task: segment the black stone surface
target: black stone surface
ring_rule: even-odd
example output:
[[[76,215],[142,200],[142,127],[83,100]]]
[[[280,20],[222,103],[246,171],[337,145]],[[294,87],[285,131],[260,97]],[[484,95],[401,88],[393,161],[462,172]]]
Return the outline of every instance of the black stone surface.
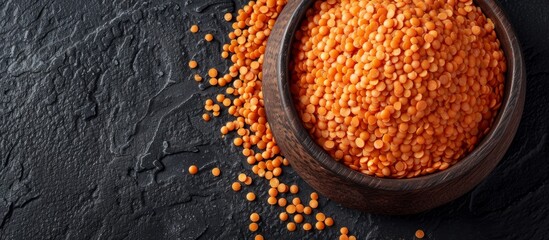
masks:
[[[0,239],[250,239],[255,235],[248,231],[249,214],[254,211],[261,213],[260,232],[268,239],[338,239],[338,228],[306,233],[302,230],[290,233],[277,218],[280,209],[266,205],[267,184],[264,179],[254,178],[254,184],[238,193],[231,192],[230,185],[240,171],[250,173],[250,168],[229,139],[221,138],[217,129],[226,119],[215,118],[207,124],[201,120],[203,100],[223,90],[196,84],[186,64],[191,58],[200,63],[198,72],[204,74],[208,67],[215,66],[224,72],[230,64],[218,56],[231,25],[223,20],[223,12],[234,11],[246,1],[238,0],[135,1],[121,0],[62,1],[0,0]],[[447,205],[418,215],[395,217],[360,213],[321,198],[321,208],[336,219],[337,226],[346,226],[360,239],[412,239],[416,228],[424,229],[428,239],[547,239],[549,232],[549,16],[549,0],[500,0],[518,34],[525,56],[528,78],[525,112],[515,140],[497,169],[473,191]],[[287,168],[283,180],[301,185],[301,197],[313,191]],[[182,171],[192,164],[197,164],[202,171],[194,177]],[[248,189],[258,193],[258,201],[248,202],[243,198]],[[215,165],[222,169],[222,177],[214,178],[209,172]],[[192,35],[188,30],[192,24],[199,24],[201,32]],[[204,33],[214,33],[215,40],[209,43],[203,40]]]

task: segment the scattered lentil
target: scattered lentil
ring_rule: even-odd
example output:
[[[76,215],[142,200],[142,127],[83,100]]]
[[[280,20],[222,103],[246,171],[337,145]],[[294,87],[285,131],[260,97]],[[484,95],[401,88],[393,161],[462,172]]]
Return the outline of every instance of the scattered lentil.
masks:
[[[276,197],[269,197],[267,201],[270,205],[274,205],[277,204],[277,200]]]
[[[295,205],[291,204],[286,207],[286,212],[290,214],[294,214],[296,212],[296,208]]]
[[[315,209],[317,208],[319,204],[318,205],[318,201],[313,199],[314,200],[310,200],[309,202],[309,206],[314,209]]]
[[[230,22],[231,21],[233,16],[232,15],[231,13],[225,13],[224,18],[227,22]]]
[[[295,214],[297,215],[294,215],[294,222],[299,224],[299,223],[303,222],[304,218],[303,219],[303,215],[299,214]]]
[[[415,237],[419,239],[420,239],[424,238],[425,234],[423,230],[419,229],[415,232]]]
[[[287,200],[284,198],[279,198],[278,201],[278,205],[281,207],[285,207],[287,204]]]
[[[199,28],[197,25],[192,25],[190,29],[191,32],[194,33],[198,32]]]
[[[312,208],[309,206],[307,206],[303,208],[303,213],[307,215],[313,214],[312,213]]]
[[[241,172],[238,176],[238,180],[241,182],[245,182],[247,179],[247,178],[246,174],[242,173]]]
[[[323,213],[319,212],[320,213],[317,213],[315,217],[317,221],[322,222],[326,219],[326,217]]]
[[[253,181],[251,177],[248,176],[244,182],[246,185],[251,185]]]
[[[324,221],[325,225],[329,227],[333,225],[334,224],[334,220],[330,217],[327,217]]]
[[[217,69],[213,68],[211,68],[210,70],[209,68],[208,75],[209,77],[213,78],[217,77],[218,73]]]
[[[292,232],[296,230],[296,224],[293,222],[289,222],[287,225],[287,227],[288,231]]]
[[[281,221],[287,221],[289,216],[288,217],[288,213],[284,212],[283,212],[279,214],[279,217]]]
[[[219,176],[221,172],[219,168],[216,167],[212,169],[212,175],[216,176],[215,177]]]
[[[253,222],[254,223],[250,223],[249,226],[249,230],[252,232],[254,232],[258,230],[258,226],[259,227],[257,223]]]
[[[254,214],[253,212],[250,216],[250,220],[253,222],[257,222],[261,219],[260,218],[259,214],[254,212]]]
[[[210,120],[210,115],[206,113],[205,112],[202,116],[203,120],[207,122]]]
[[[190,62],[189,60],[188,66],[192,69],[196,68],[198,64],[197,63],[195,60],[191,60]]]
[[[213,40],[213,35],[211,34],[206,34],[204,38],[205,38],[205,40],[209,42]]]
[[[196,165],[192,165],[188,168],[189,174],[194,175],[198,173],[198,167]]]
[[[315,228],[319,230],[323,230],[325,228],[325,224],[322,222],[316,222],[315,224]]]
[[[253,192],[249,192],[248,194],[247,192],[246,199],[249,201],[254,201],[256,198],[255,194]]]
[[[293,194],[297,194],[299,190],[298,186],[296,185],[291,185],[290,190],[291,193]]]
[[[241,190],[241,184],[238,182],[233,182],[232,186],[231,186],[233,190],[233,191],[237,192]]]

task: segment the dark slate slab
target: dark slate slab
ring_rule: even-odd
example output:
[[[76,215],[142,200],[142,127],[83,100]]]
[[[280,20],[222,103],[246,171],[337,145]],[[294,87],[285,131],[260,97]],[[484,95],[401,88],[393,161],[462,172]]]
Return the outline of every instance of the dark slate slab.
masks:
[[[201,120],[202,102],[222,90],[195,83],[186,63],[191,59],[198,60],[201,74],[211,65],[225,71],[230,64],[218,57],[230,27],[223,19],[223,13],[236,10],[244,2],[230,0],[144,1],[22,1],[0,0],[0,239],[250,239],[253,235],[247,229],[249,215],[253,210],[261,214],[260,232],[269,239],[337,239],[338,228],[308,233],[301,231],[289,233],[277,219],[279,209],[265,205],[267,185],[260,178],[249,188],[259,194],[257,202],[244,201],[245,191],[234,194],[229,185],[241,171],[249,171],[249,167],[228,140],[220,137],[217,129],[226,119],[215,118],[208,124]],[[549,232],[549,47],[549,2],[545,0],[512,1],[500,0],[517,32],[524,51],[528,76],[528,86],[525,109],[518,133],[504,160],[489,177],[470,193],[444,206],[418,215],[397,217],[370,215],[344,208],[324,198],[320,201],[323,210],[336,219],[338,226],[347,226],[361,239],[412,239],[416,228],[424,229],[429,239],[546,239]],[[312,191],[288,168],[283,179],[301,185],[301,196],[306,196]],[[197,164],[201,170],[200,175],[192,176],[182,172],[191,164]],[[209,172],[215,165],[222,169],[222,176],[214,179]],[[187,29],[194,23],[200,24],[200,33],[192,35]],[[216,39],[209,44],[203,40],[204,33],[213,33]]]

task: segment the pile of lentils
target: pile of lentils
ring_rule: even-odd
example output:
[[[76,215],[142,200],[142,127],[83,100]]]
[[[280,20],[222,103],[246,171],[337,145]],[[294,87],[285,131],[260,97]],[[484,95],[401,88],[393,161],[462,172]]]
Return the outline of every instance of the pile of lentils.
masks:
[[[315,140],[336,160],[353,169],[372,176],[398,178],[411,178],[447,169],[469,153],[489,130],[500,106],[504,88],[505,59],[494,29],[494,25],[471,0],[327,0],[316,1],[301,24],[292,47],[294,55],[290,64],[291,72],[291,91],[303,124]]]
[[[228,73],[221,75],[214,67],[207,71],[207,83],[211,86],[217,86],[225,88],[225,94],[219,94],[213,99],[206,99],[204,108],[207,112],[202,115],[203,121],[210,121],[212,116],[217,117],[224,113],[223,108],[227,109],[226,113],[234,116],[234,120],[227,123],[219,129],[223,137],[230,137],[229,133],[236,132],[236,136],[233,140],[234,145],[241,148],[247,163],[251,165],[252,173],[261,178],[266,179],[265,184],[269,184],[268,197],[264,202],[274,207],[273,211],[278,211],[280,221],[285,222],[287,230],[291,232],[301,229],[305,231],[322,230],[335,224],[334,219],[319,210],[319,195],[315,192],[311,193],[308,200],[298,197],[299,185],[284,183],[279,178],[283,172],[283,166],[289,166],[289,161],[281,155],[266,118],[262,89],[262,68],[267,40],[278,16],[287,2],[286,0],[260,0],[250,2],[238,11],[235,20],[231,13],[226,13],[223,18],[232,24],[233,31],[229,33],[230,43],[223,45],[223,51],[220,57],[230,59],[232,63]],[[253,181],[252,176],[241,172],[230,186],[234,192],[242,192],[244,187],[251,185]],[[259,227],[260,215],[256,212],[251,212],[250,217],[249,231],[254,232],[256,240],[263,239]],[[347,227],[340,227],[340,240],[356,240],[355,236],[351,235]],[[244,197],[249,201],[258,201],[256,194],[252,191],[248,191]],[[191,165],[188,170],[190,174],[194,175],[199,173],[197,166]],[[192,59],[188,64],[190,69],[195,69],[199,64]],[[206,81],[199,73],[194,75],[194,80],[198,82]],[[215,176],[219,176],[221,172],[219,168],[214,168],[211,173]],[[200,30],[196,24],[190,28],[191,33],[196,33]],[[207,34],[204,39],[209,42],[213,40],[213,35]]]

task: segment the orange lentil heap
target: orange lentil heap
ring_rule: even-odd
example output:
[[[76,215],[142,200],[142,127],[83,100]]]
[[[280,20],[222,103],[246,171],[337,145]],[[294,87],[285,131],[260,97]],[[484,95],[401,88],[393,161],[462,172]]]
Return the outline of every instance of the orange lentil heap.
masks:
[[[315,2],[297,32],[293,47],[294,59],[290,65],[292,76],[291,92],[304,125],[313,137],[333,158],[362,173],[379,177],[410,178],[447,169],[472,149],[488,131],[500,106],[504,87],[505,59],[494,29],[494,25],[471,0],[329,0]]]
[[[221,129],[221,133],[225,135],[232,131],[236,131],[237,136],[233,141],[234,145],[242,147],[242,154],[246,157],[249,164],[254,165],[252,169],[254,173],[269,180],[280,175],[282,171],[281,166],[289,163],[279,155],[280,151],[273,137],[267,122],[263,101],[262,84],[263,73],[261,68],[263,61],[267,39],[278,15],[286,3],[286,0],[260,0],[258,1],[251,1],[238,12],[232,25],[233,31],[229,33],[230,43],[223,46],[223,51],[231,54],[230,59],[233,64],[229,69],[229,73],[219,78],[224,83],[233,83],[226,90],[227,96],[219,97],[217,101],[225,101],[223,105],[228,108],[228,113],[236,118],[234,121],[227,122]]]
[[[242,153],[246,158],[247,163],[252,166],[252,172],[256,175],[267,180],[270,187],[266,194],[258,192],[257,197],[254,192],[247,190],[243,197],[251,202],[259,202],[269,205],[272,210],[278,210],[280,220],[286,227],[288,231],[302,231],[322,230],[326,228],[335,226],[334,219],[319,211],[319,195],[314,192],[310,194],[310,199],[297,197],[300,190],[299,185],[285,183],[279,178],[283,171],[283,166],[288,166],[290,162],[282,156],[267,122],[263,101],[262,84],[262,68],[266,44],[276,19],[288,0],[259,0],[249,2],[234,15],[226,14],[224,18],[228,21],[236,20],[232,24],[233,31],[229,33],[230,43],[223,46],[222,58],[229,58],[232,64],[227,75],[214,68],[210,68],[207,74],[211,86],[225,87],[225,94],[218,94],[215,98],[205,100],[204,109],[211,112],[214,118],[223,113],[222,108],[226,108],[228,114],[232,115],[235,119],[226,123],[220,128],[220,132],[223,137],[234,137],[231,143],[242,149]],[[242,192],[252,184],[252,177],[241,172],[230,186],[234,192]],[[258,222],[260,218],[257,213],[251,213],[250,218],[249,231],[254,232],[260,231]],[[204,121],[210,121],[210,113],[204,113],[202,117]],[[211,173],[217,177],[221,170],[217,169]],[[198,75],[194,79],[201,82],[203,78]],[[257,234],[255,239],[263,239],[263,235]]]
[[[217,81],[210,81],[210,85],[225,87],[226,94],[219,94],[213,99],[206,99],[204,107],[206,111],[213,111],[212,116],[218,117],[222,107],[227,108],[227,113],[235,117],[235,120],[227,122],[219,129],[223,137],[235,136],[232,142],[236,146],[242,149],[242,153],[246,158],[247,163],[252,166],[252,172],[256,175],[267,180],[270,187],[265,197],[261,202],[279,210],[280,222],[289,221],[286,228],[290,231],[301,229],[308,232],[314,228],[321,230],[334,225],[334,219],[319,211],[318,193],[311,193],[310,199],[300,198],[296,196],[301,189],[296,185],[283,183],[279,178],[282,173],[282,167],[290,165],[288,160],[281,156],[279,148],[276,144],[267,121],[263,102],[262,83],[262,68],[266,44],[276,19],[287,2],[286,0],[260,0],[250,2],[237,12],[230,20],[237,20],[232,23],[233,31],[229,33],[230,43],[223,46],[222,58],[230,58],[232,64],[227,74],[222,74],[214,68],[209,69],[207,76]],[[238,192],[252,184],[252,178],[241,172],[231,187],[233,191]],[[253,192],[248,192],[244,197],[249,201],[254,201],[263,198],[262,194],[257,195]],[[251,231],[258,231],[258,223],[252,223],[249,227]],[[206,113],[202,118],[206,121],[210,121],[210,115]],[[323,216],[321,220],[315,219],[316,215]],[[252,214],[255,220],[257,214]],[[232,131],[237,134],[230,135]]]

